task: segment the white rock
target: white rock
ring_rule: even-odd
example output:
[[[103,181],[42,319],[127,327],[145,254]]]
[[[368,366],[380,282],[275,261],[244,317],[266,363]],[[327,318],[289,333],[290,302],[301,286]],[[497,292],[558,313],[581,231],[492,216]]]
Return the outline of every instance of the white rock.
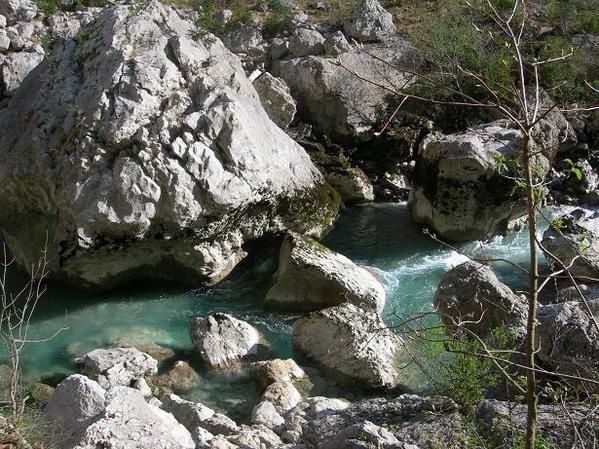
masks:
[[[279,413],[284,413],[292,409],[302,401],[301,395],[291,382],[279,381],[268,386],[261,396],[262,401],[267,401],[271,403]]]
[[[133,383],[133,388],[139,390],[143,397],[147,399],[148,398],[152,397],[152,391],[148,384],[144,378],[139,378]]]
[[[60,442],[62,447],[71,447],[79,441],[80,436],[95,418],[105,410],[105,392],[98,383],[82,375],[76,374],[68,377],[57,386],[52,396],[43,411],[44,419],[50,423],[50,433],[56,436],[56,440]]]
[[[295,58],[304,56],[324,54],[324,45],[325,39],[318,31],[305,28],[298,28],[290,40],[289,45],[289,52],[291,56]]]
[[[267,293],[264,306],[284,310],[312,311],[347,302],[381,313],[385,305],[386,295],[384,288],[374,275],[364,268],[358,266],[346,257],[327,248],[313,239],[290,232],[284,239],[279,256],[279,267],[274,276],[274,285]]]
[[[25,82],[0,118],[0,169],[0,222],[7,244],[22,266],[31,267],[48,234],[50,273],[83,286],[106,288],[139,276],[141,272],[198,285],[216,283],[225,277],[245,255],[244,242],[291,228],[300,232],[317,235],[329,227],[338,212],[335,196],[303,149],[270,121],[237,58],[213,37],[193,39],[194,23],[183,19],[171,8],[154,1],[133,10],[127,4],[104,8],[97,20],[84,27],[88,39],[82,42],[59,41],[53,50],[56,64],[43,64]],[[2,65],[3,79],[11,92],[43,56],[14,54],[8,57],[26,59]],[[187,132],[194,135],[183,160],[171,153],[170,143]],[[188,128],[186,118],[196,113],[195,125]],[[25,228],[34,213],[38,226]],[[78,133],[85,122],[85,136],[69,139]],[[59,141],[62,151],[54,153]],[[20,157],[7,157],[8,151]]]
[[[503,157],[508,161],[520,155],[522,139],[518,130],[505,128],[503,122],[498,122],[471,129],[463,133],[444,135],[435,133],[426,137],[421,144],[412,182],[412,189],[409,196],[409,207],[413,220],[417,223],[428,227],[440,237],[452,241],[484,240],[506,232],[509,221],[524,215],[526,211],[524,202],[512,194],[513,186],[498,173],[498,158]],[[547,162],[544,156],[539,156],[539,164],[547,166]]]
[[[189,432],[170,415],[154,407],[147,404],[142,396],[137,390],[125,387],[114,387],[106,393],[106,407],[102,414],[86,429],[78,443],[76,449],[86,449],[92,447],[110,447],[126,449],[194,449],[195,445]]]
[[[113,348],[109,349],[96,349],[86,354],[79,358],[75,359],[75,363],[82,366],[82,371],[97,381],[101,386],[106,389],[116,386],[131,386],[138,379],[147,376],[154,376],[157,372],[158,362],[150,356],[134,348]]]
[[[256,354],[259,348],[261,338],[259,332],[251,325],[226,314],[219,313],[206,317],[198,317],[191,321],[190,332],[192,343],[202,359],[210,368],[222,368],[237,362],[242,358]]]
[[[272,120],[282,129],[286,129],[293,120],[296,113],[296,103],[290,93],[289,88],[283,80],[273,76],[269,72],[265,72],[253,81],[253,85],[258,93],[262,105]]]
[[[379,41],[395,33],[396,29],[394,24],[392,15],[383,8],[377,0],[361,0],[356,6],[344,24],[344,30],[347,35],[361,41]]]
[[[4,94],[9,96],[13,94],[16,89],[20,86],[30,72],[37,67],[39,63],[43,60],[44,55],[36,52],[12,52],[4,56],[4,63],[0,67],[0,79],[3,79]]]
[[[397,366],[403,347],[402,339],[390,330],[375,312],[359,308],[352,304],[347,303],[342,305],[328,308],[299,319],[294,325],[293,336],[294,347],[298,350],[338,376],[341,381],[345,378],[366,387],[395,387],[400,379]]]
[[[262,424],[271,429],[275,429],[280,426],[282,426],[285,422],[284,418],[280,415],[277,409],[271,401],[263,400],[256,405],[252,410],[251,421],[254,424]]]
[[[265,389],[270,384],[281,381],[284,382],[292,382],[304,378],[306,375],[303,369],[292,359],[288,359],[284,360],[280,359],[272,359],[274,360],[261,361],[255,362],[251,364],[251,369],[252,373],[257,380],[261,387]]]

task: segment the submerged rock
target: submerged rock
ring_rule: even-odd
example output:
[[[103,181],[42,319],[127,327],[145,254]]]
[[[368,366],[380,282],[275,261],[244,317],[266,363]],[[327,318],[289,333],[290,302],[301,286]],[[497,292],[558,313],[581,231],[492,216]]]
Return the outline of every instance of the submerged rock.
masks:
[[[348,302],[363,308],[381,313],[385,304],[386,294],[383,286],[367,269],[358,266],[346,257],[327,248],[313,239],[293,233],[286,235],[280,250],[278,269],[274,276],[274,284],[266,295],[265,306],[276,309],[291,311],[312,311]]]
[[[409,197],[409,207],[414,222],[428,227],[441,238],[454,241],[484,240],[506,232],[511,221],[525,214],[526,210],[522,199],[513,193],[513,185],[502,177],[498,170],[498,161],[500,157],[507,161],[520,156],[522,139],[518,130],[504,128],[502,123],[494,123],[462,133],[448,135],[434,134],[427,136],[422,143],[416,165]],[[539,160],[545,160],[543,156],[539,156]]]
[[[218,283],[245,255],[244,242],[289,229],[317,235],[330,225],[337,213],[338,197],[323,179],[303,149],[270,121],[237,58],[209,34],[199,39],[191,38],[196,25],[180,17],[173,9],[154,1],[139,8],[119,4],[103,10],[95,21],[81,29],[85,39],[59,41],[52,59],[48,58],[24,81],[0,115],[0,198],[0,228],[12,253],[22,267],[33,267],[47,240],[50,274],[88,287],[105,288],[137,277],[172,279],[197,285]]]
[[[344,22],[344,31],[349,36],[363,42],[383,40],[391,35],[395,34],[396,30],[392,15],[382,7],[380,3],[376,0],[361,0],[352,11],[351,16]]]
[[[154,379],[153,384],[159,388],[169,390],[176,393],[184,393],[189,391],[196,387],[200,382],[200,377],[198,374],[190,364],[184,361],[178,361],[167,371]]]
[[[561,263],[569,267],[570,273],[576,277],[588,277],[595,278],[599,276],[599,213],[589,215],[581,209],[577,209],[554,220],[552,224],[543,235],[542,245],[548,260],[557,268],[563,268],[552,258],[557,257]]]
[[[327,369],[346,379],[350,379],[358,385],[364,387],[393,387],[397,385],[399,374],[397,366],[403,346],[401,338],[391,331],[374,311],[361,309],[352,304],[347,303],[342,305],[315,312],[296,321],[293,331],[293,342],[296,349]]]
[[[527,315],[526,298],[516,294],[508,287],[497,279],[496,275],[490,268],[475,261],[468,261],[450,270],[439,283],[433,299],[434,305],[445,326],[454,331],[459,331],[460,327],[464,327],[482,337],[494,329],[507,325],[513,326],[517,329],[525,324]]]
[[[75,359],[75,363],[81,366],[82,371],[100,384],[103,388],[108,389],[115,386],[131,386],[135,380],[148,376],[154,376],[157,372],[158,362],[148,355],[133,348],[112,348],[110,349],[96,349],[80,357]]]
[[[223,368],[238,362],[240,359],[257,354],[260,346],[261,338],[259,332],[249,324],[224,313],[218,313],[207,317],[197,317],[191,322],[190,331],[191,339],[195,348],[206,365],[212,368]]]

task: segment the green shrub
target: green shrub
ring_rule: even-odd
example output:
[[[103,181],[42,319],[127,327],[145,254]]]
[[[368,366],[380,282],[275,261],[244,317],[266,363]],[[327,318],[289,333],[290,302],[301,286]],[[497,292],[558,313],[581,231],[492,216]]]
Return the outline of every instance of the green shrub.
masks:
[[[201,0],[196,23],[200,35],[206,32],[210,32],[214,34],[219,35],[238,28],[243,25],[251,22],[251,13],[247,6],[240,1],[236,1],[228,2],[223,6],[215,0]],[[232,18],[226,23],[216,19],[216,14],[224,9],[230,9],[233,14]]]
[[[268,4],[270,12],[269,16],[264,20],[263,29],[267,35],[274,36],[284,34],[290,32],[293,28],[293,11],[279,0],[269,0]]]

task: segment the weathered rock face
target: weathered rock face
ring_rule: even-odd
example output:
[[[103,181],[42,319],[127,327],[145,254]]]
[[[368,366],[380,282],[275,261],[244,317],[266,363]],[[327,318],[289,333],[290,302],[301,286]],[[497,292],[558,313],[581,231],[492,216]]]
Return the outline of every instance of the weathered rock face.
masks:
[[[468,261],[449,271],[440,282],[434,296],[434,304],[444,324],[450,329],[456,330],[463,326],[480,336],[486,335],[495,328],[506,325],[517,328],[525,324],[527,314],[526,299],[516,294],[508,287],[500,281],[489,267],[473,261]]]
[[[47,238],[51,274],[86,286],[103,287],[146,274],[198,284],[219,282],[244,256],[242,243],[269,233],[290,229],[317,235],[333,221],[338,203],[337,195],[325,183],[303,150],[269,120],[239,62],[217,39],[190,39],[194,24],[181,18],[170,8],[154,2],[138,9],[118,5],[104,10],[95,22],[84,29],[86,40],[66,41],[57,45],[52,60],[45,60],[18,91],[0,116],[0,157],[4,162],[0,168],[0,223],[7,243],[20,264],[30,268]]]
[[[466,445],[467,437],[457,405],[446,397],[421,397],[413,395],[402,395],[392,399],[377,398],[358,402],[341,408],[324,410],[318,412],[305,409],[302,426],[303,440],[308,448],[368,448],[383,447],[407,449],[417,447],[423,449],[432,449],[440,447],[451,449],[463,449]],[[364,431],[363,439],[371,444],[359,445],[361,439],[357,434],[357,429]]]
[[[253,85],[259,95],[261,103],[271,119],[282,129],[286,129],[294,119],[296,112],[296,103],[290,93],[289,88],[283,80],[273,76],[269,72],[265,72],[253,81]]]
[[[403,72],[395,71],[358,49],[353,49],[333,57],[309,56],[287,59],[277,62],[273,67],[273,72],[285,80],[298,104],[299,114],[317,130],[341,142],[346,141],[355,143],[355,139],[362,140],[370,139],[378,123],[382,123],[388,116],[388,110],[397,106],[398,100],[386,90],[358,78],[352,71],[377,83],[390,87],[404,85],[408,80]],[[364,49],[379,58],[401,68],[414,69],[418,66],[420,59],[414,47],[402,38],[395,37],[386,40],[384,44],[367,44]],[[339,46],[338,51],[343,51],[343,46]]]
[[[289,46],[289,52],[291,57],[299,57],[313,55],[319,55],[324,53],[324,45],[325,39],[318,31],[304,28],[298,28],[290,39]]]
[[[327,173],[325,177],[327,181],[340,195],[343,202],[347,204],[369,202],[374,201],[374,189],[372,184],[367,176],[360,168],[355,167],[351,167],[346,170]]]
[[[581,376],[590,379],[597,379],[599,375],[599,331],[595,323],[599,322],[599,300],[588,301],[590,313],[583,303],[573,301],[557,304],[548,305],[540,307],[537,316],[537,346],[539,350],[537,356],[544,365],[559,373]],[[592,389],[599,390],[596,385],[591,385]]]
[[[87,427],[75,448],[80,449],[86,449],[92,447],[111,447],[125,449],[144,449],[148,448],[165,449],[194,449],[195,445],[190,434],[172,415],[146,403],[142,395],[136,390],[125,387],[114,387],[106,393],[105,408],[96,418],[92,424]]]
[[[182,361],[176,361],[169,370],[154,379],[153,384],[163,390],[178,393],[182,393],[190,391],[200,383],[200,377],[189,363]]]
[[[324,367],[365,387],[392,387],[398,383],[398,371],[397,366],[403,344],[401,339],[387,328],[378,315],[372,311],[361,309],[352,304],[347,303],[342,305],[315,312],[297,321],[294,326],[293,333],[294,347]]]
[[[553,447],[564,449],[569,449],[577,445],[585,446],[592,445],[596,438],[596,431],[599,418],[599,412],[586,409],[575,404],[567,404],[568,413],[559,405],[538,404],[537,434]],[[483,400],[476,410],[476,420],[481,424],[486,436],[498,447],[509,447],[513,445],[513,434],[524,434],[526,430],[526,406],[497,400]]]
[[[571,266],[569,270],[571,274],[577,277],[599,277],[599,214],[588,215],[582,209],[578,209],[560,217],[543,234],[542,246],[550,253],[546,255],[548,260],[556,264],[555,266],[561,268],[553,259],[552,255],[558,259],[567,266]]]
[[[214,368],[222,368],[235,363],[245,357],[257,354],[261,339],[259,332],[251,325],[226,314],[219,313],[204,318],[199,316],[193,320],[190,327],[190,335],[194,346],[207,366]]]
[[[349,17],[344,24],[344,30],[347,35],[363,42],[374,41],[379,41],[394,34],[396,31],[392,15],[382,7],[377,0],[361,0],[356,6]]]
[[[105,392],[98,383],[82,375],[71,375],[60,383],[44,409],[44,418],[52,424],[51,436],[57,436],[56,441],[60,442],[61,447],[72,447],[80,438],[85,429],[105,408]]]
[[[273,360],[254,362],[251,366],[251,371],[260,386],[264,388],[276,382],[290,382],[304,378],[306,374],[297,364],[293,359],[288,359],[284,360],[280,359],[273,359]]]
[[[75,360],[76,364],[81,365],[82,371],[91,378],[97,381],[105,390],[115,386],[131,386],[135,380],[156,374],[158,365],[157,361],[148,355],[133,348],[114,348],[110,349],[96,349]]]
[[[504,157],[507,161],[515,158],[521,150],[522,140],[518,131],[504,128],[501,123],[494,123],[459,134],[446,135],[432,134],[422,142],[414,173],[409,200],[410,212],[415,222],[430,228],[442,238],[453,241],[463,241],[487,239],[497,234],[505,233],[510,221],[525,214],[524,203],[517,197],[512,195],[512,187],[497,171],[497,157]]]
[[[381,283],[367,270],[354,264],[351,260],[325,247],[311,238],[292,233],[285,237],[279,255],[279,266],[274,278],[275,283],[266,295],[265,306],[283,310],[312,311],[347,302],[354,304],[360,307],[381,313],[385,304],[386,293]]]

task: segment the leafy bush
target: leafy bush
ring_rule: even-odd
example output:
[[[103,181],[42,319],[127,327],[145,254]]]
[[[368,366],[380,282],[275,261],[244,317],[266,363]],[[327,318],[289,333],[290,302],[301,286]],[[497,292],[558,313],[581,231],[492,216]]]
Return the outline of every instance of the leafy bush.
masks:
[[[196,20],[196,24],[200,31],[207,31],[219,35],[235,29],[250,22],[251,18],[251,13],[247,6],[240,1],[228,2],[224,5],[219,4],[216,0],[201,0],[198,15]],[[234,15],[229,21],[225,23],[217,18],[217,13],[224,9],[230,9]]]
[[[284,4],[279,0],[269,0],[268,4],[269,6],[270,14],[264,22],[263,27],[265,33],[269,35],[274,36],[290,32],[293,28],[293,14],[291,8]]]
[[[578,33],[582,32],[591,33],[599,33],[599,2],[596,0],[553,0],[547,5],[546,12],[547,20],[554,25],[560,27],[563,31],[571,33]]]

